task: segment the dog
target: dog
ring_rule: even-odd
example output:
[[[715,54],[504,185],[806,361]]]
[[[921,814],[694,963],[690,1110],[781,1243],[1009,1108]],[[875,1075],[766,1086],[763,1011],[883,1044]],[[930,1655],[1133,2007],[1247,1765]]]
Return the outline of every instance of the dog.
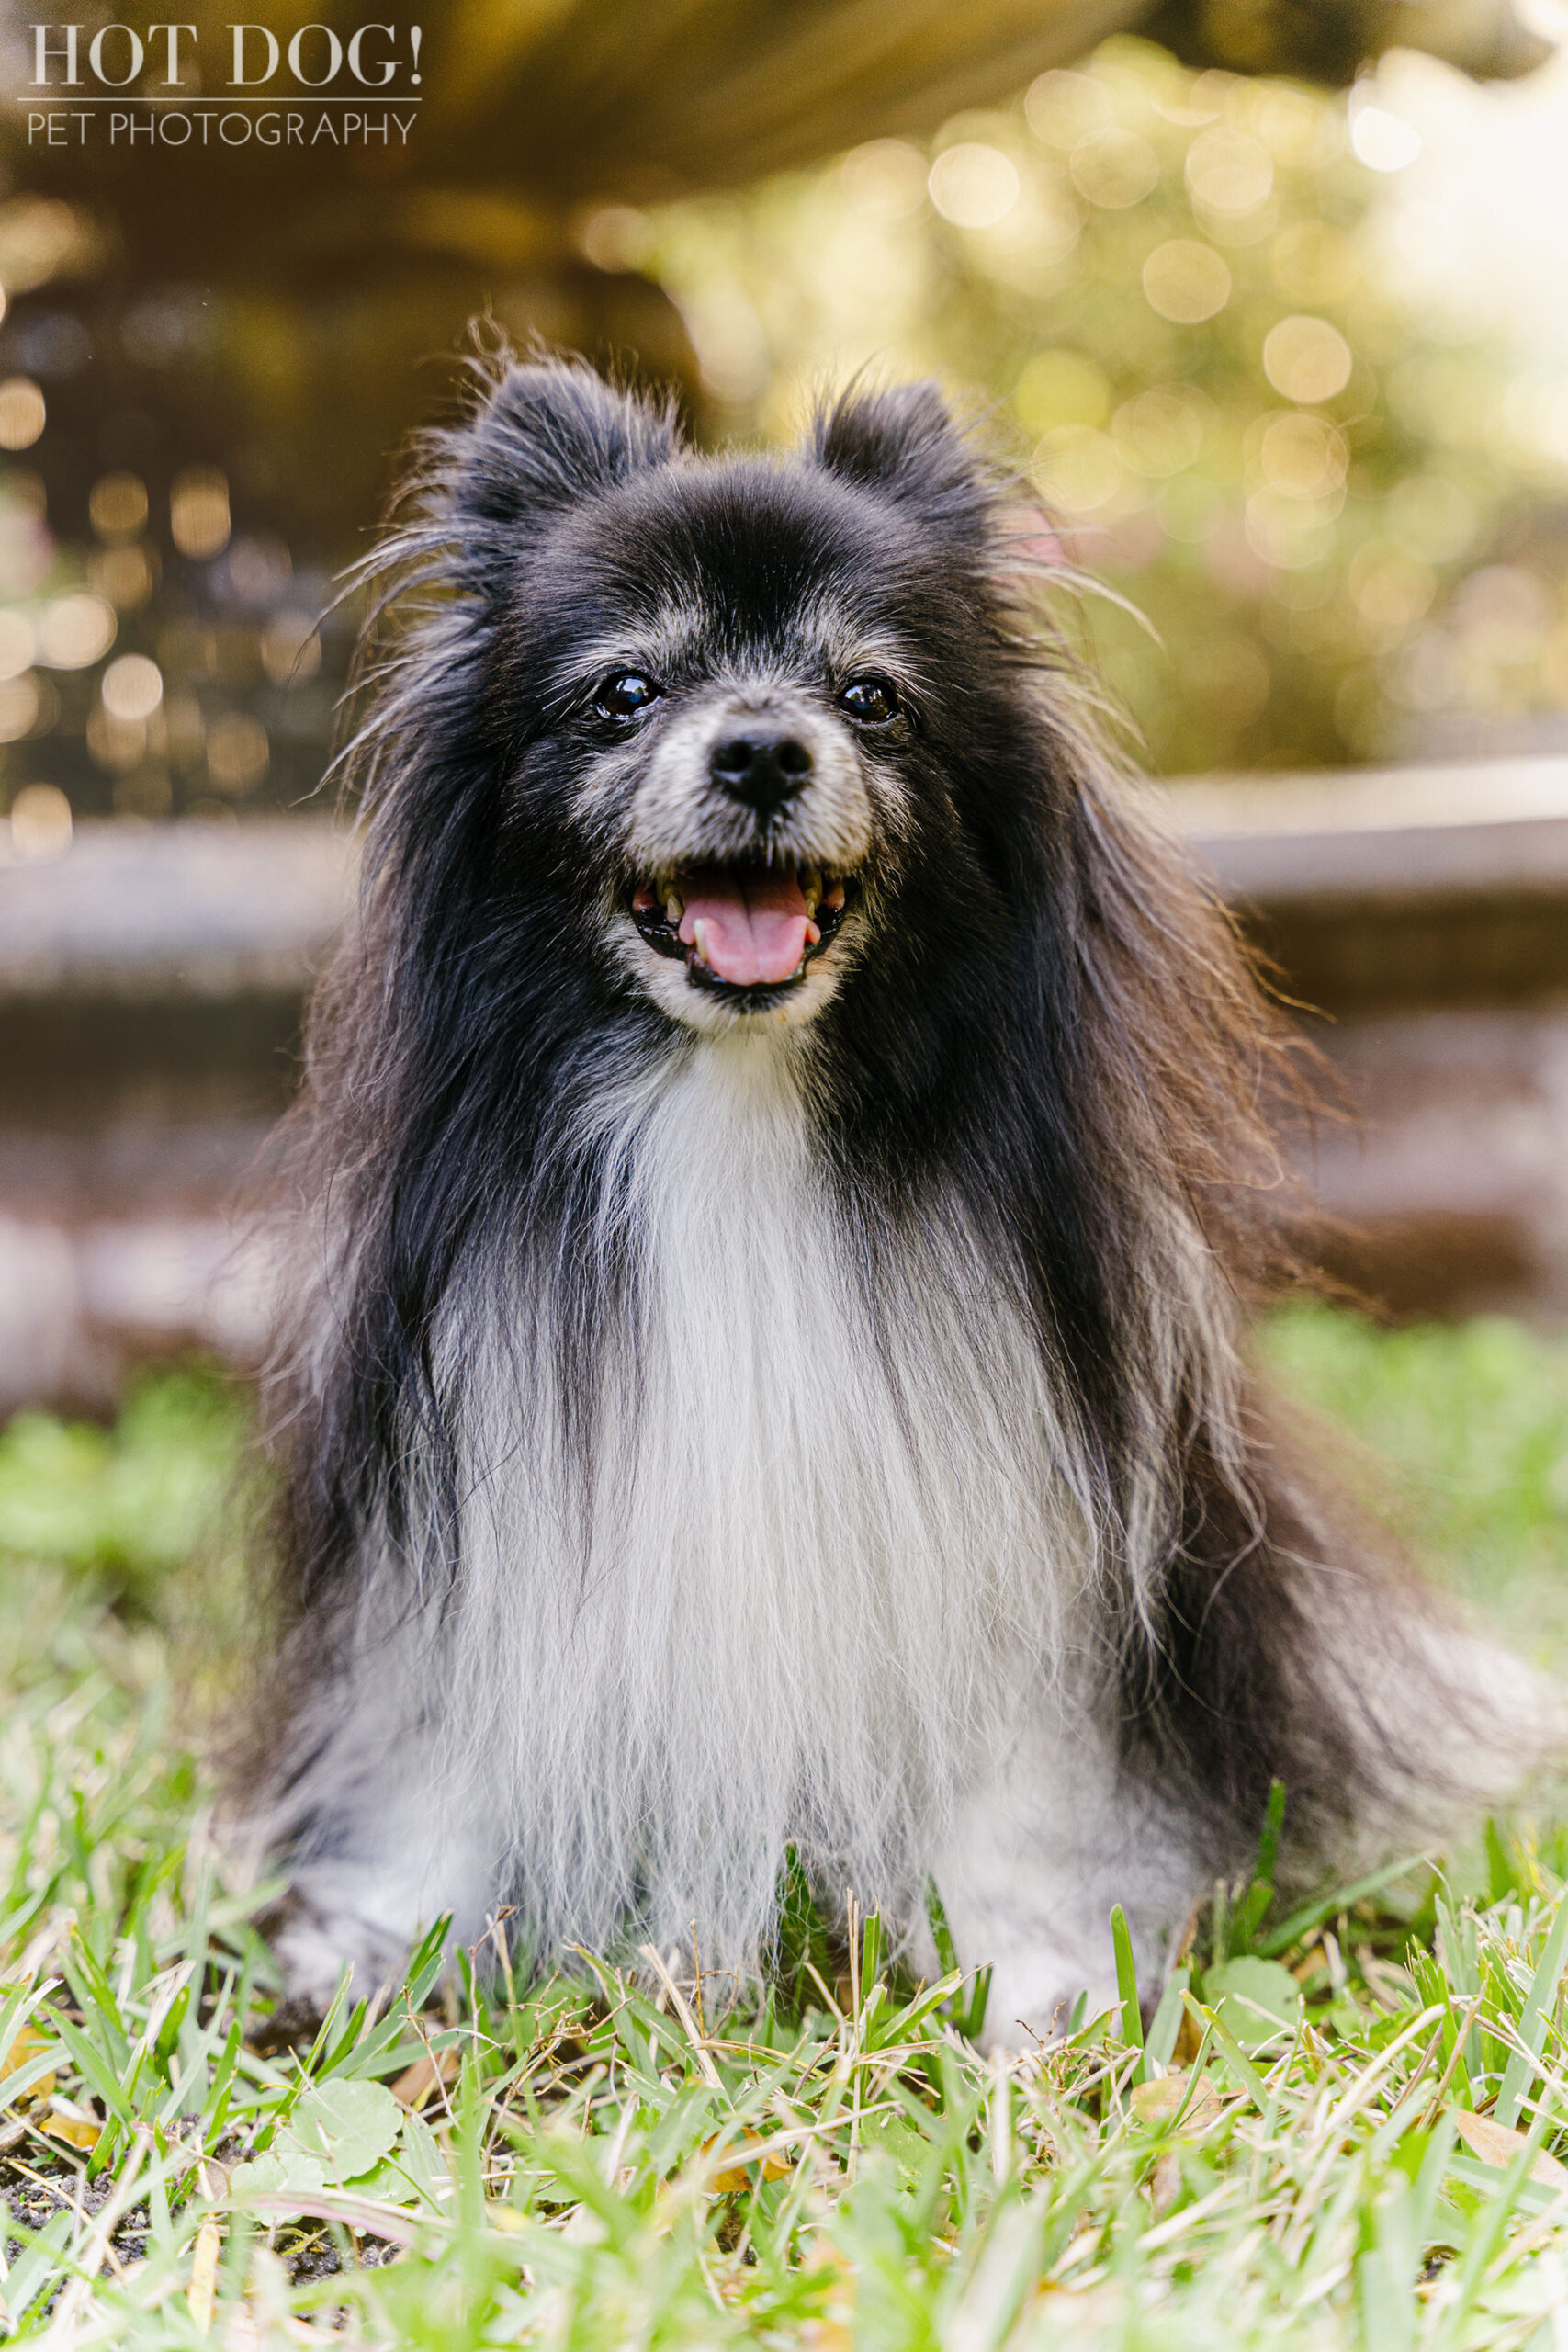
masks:
[[[669,408],[571,363],[501,358],[459,424],[432,439],[401,520],[374,557],[369,707],[345,752],[366,823],[361,915],[318,997],[292,1144],[291,1316],[277,1370],[282,1625],[246,1801],[292,1889],[277,1942],[295,1990],[322,2003],[349,1962],[367,1990],[437,1918],[470,1945],[498,1918],[536,1963],[695,1943],[705,1967],[755,1980],[774,1953],[786,1860],[838,1911],[852,1890],[913,1967],[931,1975],[933,1887],[964,1965],[992,1967],[991,2032],[1046,2036],[1117,1995],[1109,1913],[1122,1905],[1150,1996],[1198,1899],[1252,1855],[1275,1779],[1286,1785],[1285,1876],[1363,1864],[1510,1784],[1542,1719],[1539,1686],[1382,1562],[1248,1370],[1247,1322],[1289,1258],[1278,1127],[1300,1091],[1297,1044],[1200,874],[1097,740],[1091,695],[1039,616],[1036,514],[928,387],[852,390],[823,408],[795,455],[695,454]]]

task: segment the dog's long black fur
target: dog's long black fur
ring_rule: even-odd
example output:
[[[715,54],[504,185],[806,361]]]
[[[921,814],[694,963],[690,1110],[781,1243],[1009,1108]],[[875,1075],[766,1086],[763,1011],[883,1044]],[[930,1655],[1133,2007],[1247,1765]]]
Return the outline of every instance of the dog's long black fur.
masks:
[[[1280,1778],[1298,1869],[1312,1868],[1438,1772],[1409,1725],[1465,1701],[1422,1600],[1388,1574],[1286,1443],[1245,1364],[1247,1317],[1291,1270],[1291,1201],[1274,1132],[1304,1099],[1296,1035],[1254,979],[1228,915],[1100,746],[1075,670],[1041,620],[1031,502],[957,430],[932,388],[852,393],[821,413],[799,458],[693,456],[669,412],[567,364],[498,365],[463,424],[430,445],[400,523],[367,570],[379,594],[367,712],[347,759],[367,820],[361,922],[318,999],[291,1151],[301,1212],[288,1246],[294,1306],[276,1387],[288,1485],[281,1545],[283,1645],[258,1770],[287,1854],[320,1859],[354,1846],[352,1771],[332,1778],[336,1699],[363,1669],[365,1593],[378,1581],[444,1625],[468,1604],[464,1516],[493,1359],[449,1340],[454,1319],[518,1294],[519,1346],[545,1361],[579,1495],[592,1494],[606,1397],[662,1378],[636,1223],[605,1225],[618,1148],[590,1114],[597,1092],[636,1071],[701,1053],[615,943],[638,877],[608,775],[632,774],[627,722],[595,707],[596,650],[673,610],[699,616],[671,666],[649,735],[712,678],[784,672],[829,708],[838,684],[817,617],[898,650],[906,684],[896,722],[859,752],[888,794],[876,840],[852,887],[859,929],[795,1064],[809,1144],[874,1322],[912,1233],[929,1253],[934,1203],[975,1238],[985,1277],[1024,1317],[1053,1396],[1095,1567],[1093,1674],[1126,1781],[1180,1815],[1204,1871],[1236,1867]],[[509,1848],[484,1898],[531,1905]],[[558,1945],[578,1930],[558,1904],[540,1931]]]

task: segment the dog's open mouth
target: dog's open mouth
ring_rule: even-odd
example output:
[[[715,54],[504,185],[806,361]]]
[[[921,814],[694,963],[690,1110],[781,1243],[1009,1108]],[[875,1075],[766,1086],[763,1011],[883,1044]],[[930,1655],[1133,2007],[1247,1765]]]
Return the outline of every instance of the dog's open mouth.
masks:
[[[630,908],[638,933],[658,953],[685,961],[693,983],[714,990],[772,991],[797,984],[812,958],[830,942],[844,918],[846,882],[815,866],[689,866],[636,888]]]

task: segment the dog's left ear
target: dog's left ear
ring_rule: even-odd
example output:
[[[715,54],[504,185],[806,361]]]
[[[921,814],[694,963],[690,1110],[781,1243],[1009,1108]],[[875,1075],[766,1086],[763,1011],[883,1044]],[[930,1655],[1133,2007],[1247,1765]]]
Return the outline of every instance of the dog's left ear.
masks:
[[[985,496],[984,470],[975,452],[955,424],[938,385],[929,381],[877,392],[849,391],[816,419],[809,446],[818,463],[840,477],[924,509],[948,512],[972,510]]]

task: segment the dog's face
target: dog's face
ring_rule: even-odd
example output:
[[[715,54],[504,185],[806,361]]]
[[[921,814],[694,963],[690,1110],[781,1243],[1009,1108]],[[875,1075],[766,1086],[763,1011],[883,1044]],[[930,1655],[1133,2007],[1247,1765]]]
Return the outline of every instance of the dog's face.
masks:
[[[680,1023],[711,1034],[754,1022],[808,1023],[820,1013],[857,959],[874,953],[919,844],[955,831],[938,741],[951,722],[951,672],[964,663],[972,693],[974,641],[986,632],[970,597],[966,655],[964,537],[978,525],[953,514],[972,466],[931,395],[838,410],[796,460],[696,459],[662,436],[658,421],[579,371],[525,369],[509,381],[547,400],[559,458],[554,501],[511,548],[491,692],[534,707],[513,799],[529,831],[557,842],[556,866],[571,881],[579,937]],[[519,463],[515,441],[484,451],[492,478]],[[923,507],[946,497],[949,511],[940,530]]]
[[[610,943],[647,991],[674,1018],[706,1030],[757,1018],[809,1020],[826,1001],[867,926],[866,895],[908,824],[909,791],[900,761],[919,720],[912,650],[857,605],[849,581],[808,580],[766,560],[787,539],[763,497],[754,544],[767,610],[755,599],[749,628],[705,542],[711,517],[688,511],[690,573],[640,626],[631,619],[608,666],[580,676],[581,727],[592,744],[579,784],[579,809],[595,832],[615,842],[620,866],[604,912]]]

